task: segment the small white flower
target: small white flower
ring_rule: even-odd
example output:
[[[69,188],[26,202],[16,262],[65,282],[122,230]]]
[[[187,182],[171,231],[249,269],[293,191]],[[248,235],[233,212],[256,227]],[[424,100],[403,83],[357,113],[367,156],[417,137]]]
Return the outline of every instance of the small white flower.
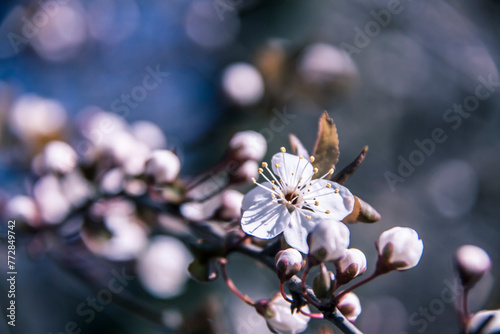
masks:
[[[48,172],[54,172],[63,174],[68,173],[74,170],[77,164],[77,155],[73,148],[65,142],[59,141],[50,141],[45,147],[42,156],[43,165],[43,169]]]
[[[500,333],[500,310],[484,310],[476,313],[472,318],[469,323],[467,330],[467,334],[495,334]],[[486,326],[482,327],[485,321],[490,318],[491,317]],[[482,329],[479,331],[480,328]]]
[[[246,160],[252,160],[259,161],[263,158],[266,153],[267,149],[267,145],[266,140],[263,135],[257,132],[249,130],[236,133],[231,139],[229,145],[231,150],[237,159]]]
[[[489,256],[483,249],[476,246],[470,245],[464,245],[459,248],[456,253],[455,257],[458,270],[461,278],[464,285],[471,284],[475,284],[478,280],[482,278],[484,274],[490,270],[491,266],[491,261]]]
[[[279,251],[276,257],[276,268],[278,276],[282,282],[287,281],[301,270],[304,264],[303,258],[301,254],[296,250],[292,248],[287,248],[289,249]]]
[[[147,121],[137,121],[131,125],[131,133],[138,141],[142,142],[148,146],[151,150],[162,149],[166,148],[167,141],[165,136],[163,132],[159,126],[154,123]]]
[[[309,322],[310,318],[298,312],[292,314],[290,305],[279,293],[268,303],[268,309],[266,313],[266,321],[269,327],[277,333],[282,334],[295,334],[300,333],[306,330]],[[309,313],[309,308],[306,306],[302,307],[303,312]]]
[[[161,184],[164,183],[170,183],[174,181],[177,177],[179,173],[180,169],[180,161],[178,157],[173,152],[166,150],[156,150],[152,152],[151,158],[147,161],[146,166],[145,174],[153,178],[155,183]]]
[[[342,276],[346,276],[351,279],[356,277],[364,273],[367,268],[366,257],[364,253],[358,249],[354,248],[346,249],[346,254],[338,263],[339,270]]]
[[[415,267],[419,262],[423,252],[423,241],[419,239],[417,232],[411,228],[405,227],[394,227],[382,233],[378,239],[377,246],[381,258],[385,261],[387,265],[397,270],[405,270]]]
[[[257,187],[245,195],[242,206],[243,214],[241,222],[243,231],[253,236],[264,239],[271,239],[283,232],[286,240],[289,245],[304,253],[308,253],[307,236],[317,224],[323,221],[335,223],[344,218],[354,209],[354,198],[348,189],[334,182],[329,181],[323,178],[332,175],[333,169],[319,179],[312,179],[317,170],[313,168],[311,162],[303,157],[289,154],[282,147],[282,152],[274,155],[272,159],[272,167],[274,174],[269,170],[267,163],[262,163],[263,168],[259,168],[259,173],[268,181],[261,184],[256,182]],[[270,179],[264,174],[264,170],[268,171]]]
[[[337,221],[322,220],[319,224],[317,224],[309,235],[308,239],[309,249],[309,255],[318,261],[336,261],[342,258],[346,255],[346,251],[349,244],[349,240],[350,234],[349,230],[345,224]]]
[[[189,277],[187,270],[188,265],[191,260],[191,255],[183,244],[175,238],[164,236],[158,236],[153,238],[145,251],[139,256],[137,264],[137,270],[139,278],[142,284],[147,291],[154,296],[161,298],[170,298],[182,293],[185,283]]]
[[[354,292],[349,292],[340,299],[338,306],[337,306],[339,310],[349,321],[354,322],[360,314],[362,310],[358,296]]]

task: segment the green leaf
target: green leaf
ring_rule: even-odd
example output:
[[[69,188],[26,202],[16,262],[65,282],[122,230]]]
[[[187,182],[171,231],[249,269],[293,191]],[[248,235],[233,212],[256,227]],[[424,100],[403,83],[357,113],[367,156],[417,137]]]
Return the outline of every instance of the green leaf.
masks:
[[[317,178],[327,173],[337,162],[340,154],[339,147],[339,141],[336,127],[332,119],[328,115],[325,110],[319,121],[318,135],[313,154],[315,158],[313,165],[318,171],[315,176]]]

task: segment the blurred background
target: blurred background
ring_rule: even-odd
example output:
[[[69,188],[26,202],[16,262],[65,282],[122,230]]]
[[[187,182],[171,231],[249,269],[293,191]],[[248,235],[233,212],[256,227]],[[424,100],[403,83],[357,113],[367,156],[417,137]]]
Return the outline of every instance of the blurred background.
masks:
[[[305,1],[210,0],[183,1],[177,0],[84,0],[4,1],[0,5],[0,179],[3,199],[26,192],[30,167],[27,159],[41,148],[26,133],[35,129],[56,129],[70,142],[79,130],[89,110],[105,110],[130,124],[141,120],[152,121],[164,131],[168,147],[180,156],[183,176],[193,176],[216,164],[225,153],[229,139],[237,131],[254,130],[266,136],[269,158],[282,146],[288,146],[288,133],[293,133],[312,151],[321,112],[326,109],[337,125],[341,152],[338,168],[349,164],[366,144],[370,147],[366,160],[345,186],[379,211],[383,219],[374,225],[358,224],[351,226],[351,246],[365,251],[369,273],[377,260],[373,243],[381,232],[395,225],[416,228],[424,242],[424,254],[418,267],[406,273],[391,273],[358,290],[363,311],[356,323],[365,333],[457,333],[454,306],[442,294],[456,283],[452,263],[453,252],[462,244],[474,244],[485,249],[494,261],[492,272],[471,293],[471,310],[500,308],[500,284],[494,284],[500,272],[498,209],[500,198],[500,138],[498,57],[500,53],[500,8],[497,1],[368,0],[345,2]],[[73,276],[64,262],[45,255],[34,256],[29,248],[33,241],[20,238],[17,243],[18,293],[17,327],[7,326],[3,315],[0,321],[0,333],[64,333],[66,324],[73,320],[84,333],[162,333],[166,331],[138,314],[113,303],[96,313],[92,322],[77,313],[79,305],[99,291]],[[188,280],[172,294],[150,294],[135,280],[131,281],[125,292],[160,312],[173,333],[207,333],[210,326],[214,333],[266,333],[267,327],[254,311],[231,295],[221,280],[205,285]],[[268,297],[278,289],[276,275],[245,257],[235,255],[229,270],[239,287],[255,299]],[[106,272],[109,277],[110,269],[90,259],[64,259]],[[312,321],[307,333],[317,333],[320,327],[333,328],[322,321]],[[1,246],[1,263],[5,263],[5,247]],[[0,303],[4,310],[6,297],[2,291]],[[3,292],[6,285],[4,278],[0,284]]]

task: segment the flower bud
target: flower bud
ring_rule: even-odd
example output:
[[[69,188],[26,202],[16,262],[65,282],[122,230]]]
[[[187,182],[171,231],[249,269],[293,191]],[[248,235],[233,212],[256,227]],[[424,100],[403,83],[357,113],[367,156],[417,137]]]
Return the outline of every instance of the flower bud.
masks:
[[[295,334],[300,333],[306,330],[309,322],[310,318],[300,313],[301,312],[292,313],[290,305],[280,294],[276,294],[273,299],[266,303],[263,308],[259,313],[264,316],[268,327],[273,331],[279,334]],[[305,305],[302,309],[309,314],[309,308]]]
[[[243,163],[236,171],[233,176],[232,174],[231,177],[231,182],[234,183],[240,183],[244,182],[247,183],[251,183],[253,178],[258,178],[259,174],[258,175],[258,170],[259,166],[257,162],[253,160],[248,160]]]
[[[351,248],[346,250],[346,254],[338,263],[337,280],[341,281],[341,284],[345,284],[354,278],[361,275],[365,272],[367,267],[366,262],[366,257],[363,252],[355,248]]]
[[[267,145],[266,140],[263,135],[257,132],[253,131],[243,131],[235,134],[230,141],[229,146],[232,153],[236,159],[243,160],[250,160],[259,161],[263,158],[266,153],[267,149]]]
[[[147,121],[138,121],[133,123],[131,127],[131,134],[139,141],[147,145],[151,150],[162,149],[166,148],[167,141],[163,132],[159,126],[154,123]]]
[[[332,272],[327,270],[326,266],[322,265],[320,271],[313,281],[312,287],[314,292],[316,296],[321,302],[326,303],[331,300],[332,294],[332,290],[333,286],[332,282],[336,279]]]
[[[467,329],[467,334],[495,334],[500,333],[500,310],[484,310],[476,313],[470,320]]]
[[[262,99],[264,92],[264,83],[261,75],[255,67],[249,64],[243,63],[236,63],[227,67],[224,71],[222,79],[222,84],[224,91],[228,98],[232,100],[235,103],[242,106],[250,106],[256,104]]]
[[[159,298],[170,298],[180,294],[184,289],[185,284],[189,276],[186,270],[186,268],[191,260],[192,256],[183,244],[178,240],[174,238],[166,236],[156,236],[150,240],[149,244],[145,251],[139,256],[136,269],[141,283],[145,289],[152,295]]]
[[[360,314],[362,310],[361,308],[360,301],[357,295],[353,292],[349,292],[341,298],[337,306],[339,310],[349,321],[354,322]]]
[[[276,265],[276,270],[280,281],[284,282],[289,280],[295,275],[303,269],[304,261],[302,255],[296,250],[292,248],[287,248],[289,249],[279,251],[275,257]]]
[[[33,227],[37,227],[39,224],[39,214],[38,209],[34,200],[30,197],[21,195],[17,195],[9,200],[5,205],[4,210],[4,214],[7,219],[11,219],[25,223]]]
[[[415,267],[419,262],[423,252],[423,241],[419,237],[416,231],[411,228],[405,227],[393,227],[380,235],[376,244],[379,254],[379,262],[377,265],[385,271],[396,270],[406,270]]]
[[[37,180],[33,188],[33,192],[34,198],[38,206],[41,218],[45,223],[52,224],[59,224],[62,220],[70,212],[71,204],[64,193],[60,182],[55,175],[49,174]]]
[[[222,205],[219,210],[218,214],[222,219],[226,220],[230,220],[237,219],[241,217],[241,213],[242,203],[244,195],[236,190],[229,189],[222,192]]]
[[[482,249],[476,246],[470,245],[464,245],[457,250],[455,256],[455,264],[464,287],[470,288],[478,282],[491,268],[491,261],[487,253]]]
[[[167,150],[155,150],[152,154],[150,159],[147,161],[145,173],[148,177],[152,178],[154,183],[160,184],[173,182],[177,177],[179,173],[180,169],[180,161],[178,157],[172,152]]]
[[[345,256],[346,250],[349,244],[350,232],[346,225],[340,222],[328,220],[324,220],[317,224],[308,236],[309,254],[310,257],[319,262],[330,261],[336,261]]]
[[[57,173],[64,174],[68,173],[74,170],[77,164],[77,155],[73,148],[65,142],[59,141],[50,141],[45,147],[42,156],[42,162],[43,170],[47,172],[53,172]]]

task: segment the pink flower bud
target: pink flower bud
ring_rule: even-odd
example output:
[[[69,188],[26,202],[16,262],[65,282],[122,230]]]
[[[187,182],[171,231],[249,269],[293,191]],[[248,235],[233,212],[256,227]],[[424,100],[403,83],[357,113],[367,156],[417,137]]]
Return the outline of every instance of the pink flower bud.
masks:
[[[298,273],[303,268],[304,262],[302,255],[296,250],[292,248],[288,248],[277,253],[276,258],[276,268],[277,274],[279,278],[282,282],[288,281],[292,277]]]
[[[242,200],[243,202],[244,195],[236,190],[229,189],[222,192],[222,205],[219,211],[219,215],[222,219],[227,220],[231,220],[240,218],[241,216]]]
[[[172,152],[167,150],[155,150],[152,154],[150,159],[147,161],[146,166],[145,174],[153,179],[154,182],[158,184],[169,183],[173,182],[177,177],[179,173],[180,169],[180,161],[178,157]]]
[[[310,318],[298,312],[292,313],[291,310],[290,305],[280,294],[276,294],[265,306],[265,311],[261,313],[265,318],[267,325],[274,331],[279,334],[297,334],[306,331]],[[308,313],[309,313],[309,308],[305,306],[301,309]]]
[[[332,261],[336,261],[344,257],[346,253],[346,250],[349,244],[350,232],[346,225],[340,222],[329,220],[323,220],[316,225],[308,237],[309,252],[309,256],[319,262]]]
[[[383,261],[384,267],[388,270],[406,270],[415,267],[419,262],[423,252],[423,241],[419,237],[416,231],[411,228],[405,227],[394,227],[382,233],[378,239],[377,246],[379,253],[379,261]]]
[[[491,269],[491,260],[487,253],[482,249],[476,246],[470,245],[464,245],[457,250],[455,256],[455,263],[461,279],[464,286],[472,287],[475,284]]]
[[[346,254],[338,263],[338,267],[339,271],[337,274],[337,279],[345,279],[349,281],[365,272],[367,267],[366,262],[366,257],[363,252],[355,248],[351,248],[346,250]]]
[[[337,306],[339,310],[349,321],[354,322],[360,314],[362,310],[361,308],[360,301],[356,294],[352,292],[349,292],[341,298]]]
[[[500,310],[484,310],[476,313],[471,319],[468,326],[467,330],[467,334],[494,334],[500,332]]]
[[[262,99],[264,92],[264,83],[261,75],[255,67],[249,64],[243,63],[236,63],[227,67],[224,71],[222,78],[222,86],[227,97],[235,103],[242,106],[248,106],[256,104]]]
[[[230,141],[229,146],[234,155],[236,159],[245,160],[249,160],[260,161],[264,156],[267,150],[267,145],[266,140],[263,135],[257,132],[253,131],[243,131],[235,134]]]
[[[47,172],[52,172],[59,173],[63,174],[68,173],[74,170],[77,164],[77,155],[73,148],[65,142],[59,141],[50,141],[45,147],[42,156],[42,162],[43,170]]]

